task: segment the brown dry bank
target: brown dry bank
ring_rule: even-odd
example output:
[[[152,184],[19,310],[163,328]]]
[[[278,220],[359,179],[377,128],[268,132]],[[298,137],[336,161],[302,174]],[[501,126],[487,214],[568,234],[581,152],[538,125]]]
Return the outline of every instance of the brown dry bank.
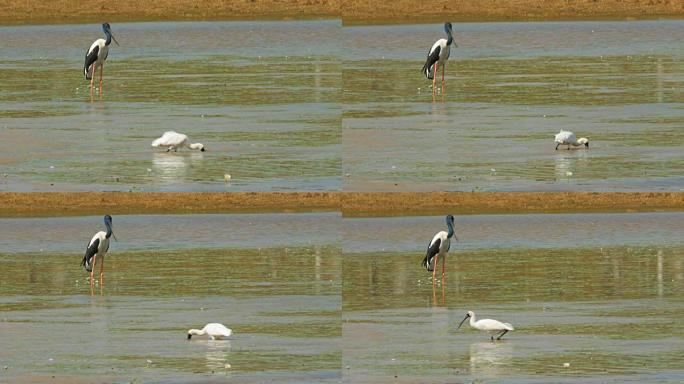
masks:
[[[192,20],[304,19],[311,18],[342,18],[345,24],[402,23],[424,23],[446,21],[567,20],[644,18],[684,18],[684,3],[680,0],[455,0],[436,0],[425,2],[410,0],[253,0],[168,0],[146,1],[120,0],[114,1],[92,0],[0,0],[0,24],[89,23],[101,22]]]
[[[613,212],[684,211],[684,193],[594,193],[572,192],[567,193],[547,192],[536,193],[478,192],[410,193],[297,192],[293,193],[134,193],[120,192],[82,193],[0,193],[0,217],[25,217],[117,214],[173,214],[271,212],[340,212],[349,217],[382,216],[457,214],[478,214]]]
[[[680,0],[505,0],[432,0],[427,2],[411,0],[378,1],[358,0],[343,0],[342,13],[343,24],[410,23],[426,23],[450,21],[513,21],[542,20],[576,20],[680,18],[684,17],[684,2]]]

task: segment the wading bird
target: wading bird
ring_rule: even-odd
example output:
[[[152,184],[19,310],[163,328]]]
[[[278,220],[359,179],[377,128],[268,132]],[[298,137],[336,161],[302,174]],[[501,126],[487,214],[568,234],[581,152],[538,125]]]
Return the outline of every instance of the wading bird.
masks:
[[[455,47],[459,46],[454,42],[452,34],[452,24],[448,22],[444,24],[444,28],[447,35],[447,39],[440,39],[436,41],[428,52],[427,59],[422,69],[423,72],[427,78],[433,80],[433,86],[432,90],[434,96],[436,81],[436,73],[438,69],[438,65],[442,65],[442,95],[445,91],[445,69],[446,63],[450,55],[450,45],[453,43]]]
[[[84,73],[86,80],[90,80],[90,91],[92,94],[94,78],[98,65],[100,69],[99,92],[102,94],[103,88],[103,71],[104,63],[108,55],[109,46],[112,40],[118,45],[119,45],[111,32],[110,26],[107,22],[101,25],[107,40],[101,38],[94,41],[86,53],[84,67]]]
[[[465,317],[458,326],[457,331],[461,326],[469,317],[470,319],[469,325],[472,328],[483,331],[490,335],[491,340],[494,340],[494,335],[498,335],[497,340],[500,340],[506,333],[510,331],[514,331],[514,327],[508,323],[503,323],[499,321],[491,319],[485,319],[477,320],[473,311],[468,311]]]
[[[113,235],[115,240],[116,240],[112,230],[112,217],[109,215],[104,215],[104,223],[107,230],[106,232],[102,231],[96,233],[87,245],[86,251],[81,263],[90,274],[90,284],[93,285],[94,281],[93,276],[97,261],[99,260],[100,264],[100,284],[102,287],[104,272],[104,258],[109,248],[109,240]]]
[[[454,227],[454,217],[451,215],[446,215],[446,223],[448,228],[448,232],[444,231],[441,231],[435,234],[427,249],[426,255],[422,262],[422,266],[428,270],[433,272],[433,286],[435,283],[436,267],[440,257],[442,260],[442,279],[444,279],[445,273],[445,258],[449,250],[451,237],[454,237],[458,242],[458,238],[455,236]]]
[[[187,147],[190,149],[198,149],[203,152],[205,151],[203,144],[199,143],[190,144],[188,138],[185,134],[181,134],[173,131],[166,131],[163,135],[152,142],[151,147],[167,147],[167,152],[172,150],[176,152],[179,147]]]
[[[190,329],[188,332],[187,339],[190,340],[193,335],[203,335],[208,334],[212,340],[220,339],[224,339],[230,337],[232,333],[232,330],[219,323],[209,323],[200,330],[194,329]]]
[[[555,150],[558,150],[559,145],[568,145],[567,149],[569,150],[571,145],[576,147],[583,145],[588,148],[589,146],[589,142],[587,138],[583,138],[577,139],[574,133],[569,131],[564,131],[561,129],[559,133],[555,135],[555,143],[557,143]]]

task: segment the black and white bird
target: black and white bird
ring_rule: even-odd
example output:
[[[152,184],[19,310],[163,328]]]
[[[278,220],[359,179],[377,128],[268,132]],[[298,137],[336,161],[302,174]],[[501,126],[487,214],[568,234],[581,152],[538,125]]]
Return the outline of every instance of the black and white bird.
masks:
[[[436,73],[439,65],[442,65],[442,92],[444,95],[445,87],[445,67],[450,55],[450,45],[458,46],[453,39],[452,30],[452,24],[448,21],[444,26],[447,37],[446,39],[439,39],[434,43],[428,53],[426,61],[422,69],[423,72],[427,78],[433,80],[433,94],[435,93],[436,79]]]
[[[109,240],[111,236],[116,240],[112,230],[112,217],[109,215],[105,215],[103,220],[107,231],[100,231],[95,234],[88,244],[86,250],[85,254],[80,265],[85,267],[86,271],[90,272],[90,284],[93,285],[94,281],[93,276],[93,272],[97,262],[99,259],[100,269],[100,284],[103,285],[104,267],[104,258],[109,248]]]
[[[458,242],[458,238],[455,236],[454,227],[454,217],[451,215],[446,215],[446,222],[448,231],[441,231],[435,234],[428,247],[425,257],[422,262],[422,266],[428,270],[433,272],[433,284],[435,283],[436,265],[440,257],[442,260],[442,279],[444,279],[445,273],[445,258],[450,248],[450,241],[453,236]]]
[[[109,23],[103,23],[102,28],[105,35],[106,39],[101,38],[94,41],[86,53],[84,67],[85,80],[90,80],[90,91],[92,94],[93,86],[93,81],[98,65],[100,69],[99,92],[102,93],[103,79],[103,69],[104,63],[108,56],[109,46],[113,40],[118,45],[118,43],[112,34]]]

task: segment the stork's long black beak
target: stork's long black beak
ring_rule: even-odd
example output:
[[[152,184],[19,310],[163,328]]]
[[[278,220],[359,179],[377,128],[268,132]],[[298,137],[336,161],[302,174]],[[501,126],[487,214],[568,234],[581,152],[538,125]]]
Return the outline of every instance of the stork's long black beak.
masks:
[[[112,35],[110,31],[110,34],[112,38],[112,40],[117,44],[115,45],[120,46],[118,42],[115,38],[113,34]]]
[[[118,240],[114,234],[112,230],[112,236],[114,239],[114,240],[118,242]]]
[[[469,315],[466,315],[464,319],[461,322],[457,328],[457,330],[460,329],[460,328],[465,321],[469,318]]]

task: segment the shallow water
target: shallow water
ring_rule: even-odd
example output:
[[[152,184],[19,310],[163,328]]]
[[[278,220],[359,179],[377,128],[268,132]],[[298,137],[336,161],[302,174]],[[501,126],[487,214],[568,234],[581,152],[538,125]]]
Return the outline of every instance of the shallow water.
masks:
[[[444,34],[440,25],[344,27],[343,84],[343,155],[344,189],[357,191],[380,190],[422,191],[441,190],[593,190],[597,191],[648,190],[678,191],[683,189],[684,159],[684,64],[684,21],[640,21],[633,22],[460,23],[454,26],[454,37],[459,46],[452,49],[447,71],[447,91],[443,95],[440,84],[435,102],[431,95],[431,85],[420,73],[429,44]],[[561,129],[570,130],[591,140],[589,150],[554,150],[553,137]]]
[[[82,71],[84,53],[91,42],[102,35],[99,25],[76,25],[0,27],[0,139],[6,148],[0,156],[0,190],[39,191],[66,190],[114,190],[195,191],[340,190],[340,110],[338,97],[340,88],[339,21],[303,21],[296,22],[123,23],[112,25],[112,31],[122,46],[112,46],[105,69],[104,95],[91,100]],[[166,130],[176,130],[205,145],[206,153],[160,153],[149,146],[151,142]],[[232,176],[228,185],[223,178],[226,173]]]
[[[446,282],[439,277],[434,290],[430,274],[420,267],[429,237],[444,226],[442,217],[370,219],[344,219],[343,306],[343,373],[345,382],[505,382],[528,383],[551,382],[575,383],[598,382],[681,382],[684,378],[681,349],[684,339],[684,328],[679,320],[684,313],[684,241],[673,233],[681,229],[682,214],[569,215],[482,215],[457,220],[457,231],[461,242],[453,244],[446,260]],[[492,318],[512,323],[516,329],[497,342],[490,342],[487,335],[468,328],[455,329],[469,309],[484,318]],[[468,229],[466,224],[492,234],[492,248],[487,246],[487,237]],[[552,227],[563,233],[552,235]],[[401,239],[407,235],[414,245]]]
[[[0,259],[0,333],[3,339],[0,360],[6,368],[0,372],[0,381],[41,382],[53,376],[65,382],[87,382],[95,376],[106,382],[152,381],[171,382],[214,382],[230,378],[243,382],[339,382],[341,354],[340,295],[341,253],[339,237],[328,236],[311,243],[293,232],[296,227],[305,235],[307,229],[334,228],[341,223],[337,215],[230,215],[169,217],[184,229],[174,236],[176,240],[164,243],[169,233],[158,229],[159,216],[115,216],[115,229],[121,228],[119,242],[110,244],[104,285],[97,279],[92,297],[84,269],[78,267],[85,241],[60,243],[53,249],[27,252],[19,245],[27,241],[4,231]],[[223,322],[235,332],[230,341],[208,341],[201,337],[185,340],[188,328],[201,328],[206,322]],[[51,219],[55,228],[48,236],[72,236],[75,227],[90,218]],[[193,232],[208,232],[207,220],[213,221],[214,233],[222,233],[230,225],[231,230],[226,239],[200,247],[205,240]],[[126,226],[136,226],[156,247],[152,249],[143,245],[141,239],[123,233]],[[249,221],[258,222],[264,230],[265,240],[254,241],[255,231]],[[9,224],[24,226],[36,223],[31,219],[17,219]],[[215,220],[225,219],[224,228]],[[68,245],[76,247],[65,253]],[[189,244],[181,245],[186,236]],[[0,225],[7,228],[4,218]]]

